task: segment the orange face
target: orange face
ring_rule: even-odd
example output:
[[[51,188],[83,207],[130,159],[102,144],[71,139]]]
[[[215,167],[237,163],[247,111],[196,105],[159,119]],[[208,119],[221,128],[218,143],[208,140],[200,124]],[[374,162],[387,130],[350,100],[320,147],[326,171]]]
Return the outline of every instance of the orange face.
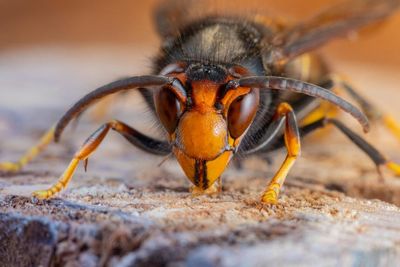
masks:
[[[198,189],[205,190],[212,185],[225,169],[254,118],[258,107],[259,97],[259,90],[239,87],[233,90],[226,90],[227,83],[236,78],[228,73],[221,81],[213,81],[209,79],[202,79],[192,80],[180,66],[167,73],[162,73],[179,80],[179,88],[163,87],[156,93],[154,98],[157,113],[161,122],[169,134],[169,138],[175,155],[186,175]]]

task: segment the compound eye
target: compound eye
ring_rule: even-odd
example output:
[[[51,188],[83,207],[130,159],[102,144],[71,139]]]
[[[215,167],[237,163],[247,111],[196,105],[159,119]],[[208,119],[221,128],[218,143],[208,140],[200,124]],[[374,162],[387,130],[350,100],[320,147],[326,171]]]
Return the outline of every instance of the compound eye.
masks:
[[[250,125],[253,120],[258,108],[259,98],[259,90],[252,90],[250,93],[237,97],[231,104],[228,111],[228,126],[229,132],[232,138],[236,139],[242,135]]]
[[[179,101],[173,92],[169,88],[163,87],[155,96],[155,103],[156,111],[161,122],[169,134],[174,133],[178,123],[179,118],[181,111],[181,105]]]

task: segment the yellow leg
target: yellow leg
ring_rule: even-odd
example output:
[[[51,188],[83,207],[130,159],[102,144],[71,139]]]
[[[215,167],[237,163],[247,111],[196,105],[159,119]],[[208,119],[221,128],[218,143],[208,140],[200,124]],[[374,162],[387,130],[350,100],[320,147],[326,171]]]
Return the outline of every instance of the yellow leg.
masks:
[[[282,165],[269,184],[263,194],[261,200],[264,203],[273,204],[277,203],[280,190],[290,170],[294,164],[296,159],[300,154],[301,149],[300,142],[300,137],[295,115],[290,105],[286,103],[283,103],[279,105],[276,115],[279,117],[284,116],[286,117],[286,122],[284,135],[285,143],[288,153],[286,158]]]
[[[386,167],[393,172],[396,176],[400,176],[400,165],[391,161],[390,161],[386,163]]]
[[[300,125],[303,126],[311,124],[315,122],[324,118],[334,118],[338,116],[340,109],[336,106],[330,103],[323,101],[319,106],[313,110],[306,116],[300,121]],[[333,86],[330,90],[334,92],[339,95],[341,95],[341,89],[340,84],[336,84],[338,79],[336,76],[332,76],[332,81],[334,82]]]
[[[400,125],[394,118],[394,117],[381,111],[374,105],[368,101],[357,92],[350,84],[346,78],[341,77],[337,76],[333,76],[333,80],[341,86],[343,90],[347,92],[355,101],[357,101],[363,110],[371,120],[377,121],[382,123],[390,133],[400,141]],[[396,176],[400,176],[400,165],[391,161],[387,161],[385,165],[388,169],[392,171]]]
[[[321,105],[312,111],[300,121],[300,125],[303,126],[311,124],[323,118],[333,118],[337,116],[338,115],[339,109],[335,106],[334,105],[329,103],[323,102]]]
[[[104,139],[110,129],[112,129],[124,136],[129,142],[138,147],[154,153],[155,151],[159,152],[159,147],[158,149],[159,142],[144,135],[125,124],[115,120],[103,125],[89,137],[75,155],[67,168],[56,183],[48,189],[34,192],[33,195],[38,198],[43,199],[49,198],[59,192],[68,185],[80,161],[85,161],[85,168],[89,156],[94,152]]]
[[[391,116],[387,114],[383,114],[385,115],[382,115],[382,120],[387,129],[399,140],[400,140],[400,124]]]
[[[0,162],[0,170],[3,171],[12,172],[16,172],[20,171],[23,167],[35,158],[38,154],[44,150],[53,139],[55,127],[52,127],[43,135],[38,144],[33,147],[26,152],[17,162]]]
[[[114,122],[110,122],[102,126],[88,138],[81,148],[74,156],[72,160],[67,168],[56,183],[47,190],[42,190],[33,192],[33,196],[34,196],[40,199],[47,199],[51,197],[60,191],[67,186],[73,175],[77,167],[79,162],[83,160],[87,160],[90,154],[95,151],[102,141],[108,132],[110,128],[114,126]]]
[[[33,196],[34,196],[40,199],[47,199],[59,192],[64,188],[67,186],[73,175],[73,174],[77,167],[80,160],[76,158],[74,158],[70,163],[68,167],[58,181],[53,186],[46,190],[41,190],[33,192]]]
[[[262,197],[262,203],[276,204],[279,196],[280,190],[291,168],[294,164],[297,157],[295,156],[290,156],[288,155],[279,170],[271,181],[264,193]]]

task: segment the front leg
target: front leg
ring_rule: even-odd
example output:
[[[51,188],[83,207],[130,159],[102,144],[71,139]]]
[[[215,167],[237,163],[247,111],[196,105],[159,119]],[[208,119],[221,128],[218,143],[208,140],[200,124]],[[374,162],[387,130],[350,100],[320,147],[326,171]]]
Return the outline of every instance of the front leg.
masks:
[[[46,190],[35,191],[33,195],[38,198],[43,199],[47,199],[59,192],[68,185],[80,161],[85,161],[86,165],[89,156],[94,152],[106,136],[110,129],[113,129],[125,137],[129,142],[138,147],[149,152],[162,155],[170,153],[168,144],[164,142],[153,139],[144,135],[125,124],[116,120],[115,120],[103,125],[88,138],[74,156],[69,165],[57,182],[53,186]]]
[[[294,164],[296,159],[300,154],[301,149],[300,140],[300,136],[295,114],[291,106],[287,103],[281,103],[278,107],[276,114],[276,117],[279,118],[285,116],[286,119],[285,124],[285,128],[284,137],[285,143],[288,153],[286,158],[280,168],[271,181],[267,187],[261,199],[263,203],[275,204],[277,203],[280,190],[290,170]]]

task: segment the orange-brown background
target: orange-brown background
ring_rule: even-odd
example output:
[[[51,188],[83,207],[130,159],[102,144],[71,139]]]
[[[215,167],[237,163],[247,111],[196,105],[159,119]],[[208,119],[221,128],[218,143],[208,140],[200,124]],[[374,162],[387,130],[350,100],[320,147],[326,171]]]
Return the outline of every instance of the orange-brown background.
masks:
[[[41,0],[34,1],[18,0],[0,0],[0,53],[4,53],[11,49],[26,48],[26,46],[69,45],[112,45],[116,44],[130,46],[134,49],[139,45],[143,46],[149,44],[149,48],[154,51],[159,41],[153,27],[151,12],[157,0],[139,1],[120,0],[116,1],[101,0],[93,1],[63,1]],[[341,41],[332,43],[324,49],[331,58],[343,60],[388,64],[398,68],[400,61],[400,55],[399,51],[400,41],[399,27],[400,23],[400,15],[396,15],[375,33],[361,36],[357,41]],[[234,5],[229,5],[239,8],[260,7],[270,12],[298,19],[304,18],[313,14],[320,9],[338,0],[306,0],[302,1],[288,0],[275,1],[271,0],[248,0],[244,1],[236,0]]]

